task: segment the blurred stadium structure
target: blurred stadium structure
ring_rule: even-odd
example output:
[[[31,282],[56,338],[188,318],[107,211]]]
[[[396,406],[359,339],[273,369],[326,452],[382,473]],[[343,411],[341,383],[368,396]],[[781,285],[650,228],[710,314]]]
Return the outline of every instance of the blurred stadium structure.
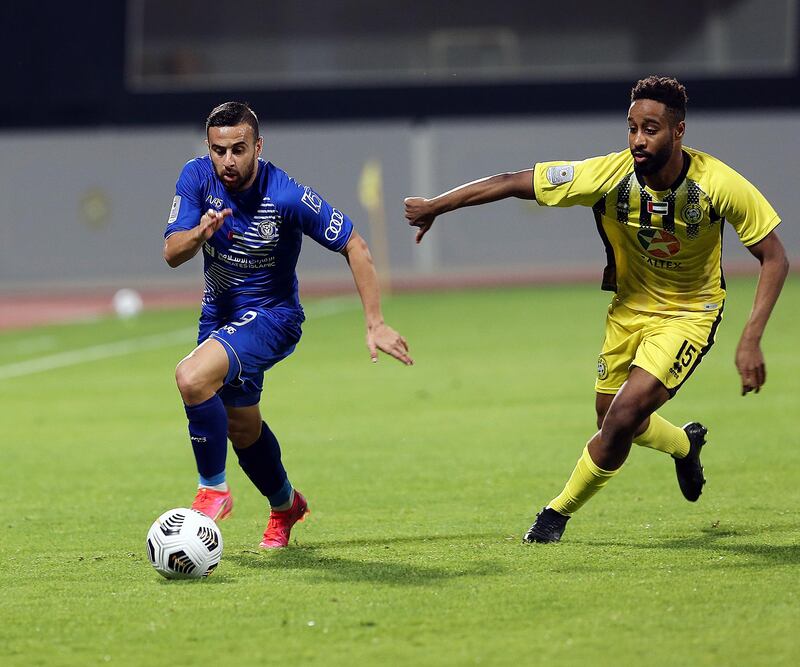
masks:
[[[690,97],[686,144],[713,153],[743,173],[761,189],[785,220],[779,230],[792,258],[800,258],[798,139],[800,135],[800,61],[798,0],[677,0],[659,5],[619,1],[559,3],[506,2],[494,12],[484,1],[466,0],[446,6],[415,0],[398,5],[311,1],[278,5],[257,0],[134,0],[106,3],[59,3],[48,1],[6,8],[6,86],[0,100],[0,292],[7,294],[36,291],[114,290],[122,285],[164,294],[199,285],[200,261],[175,273],[161,260],[161,236],[181,164],[204,150],[203,122],[208,110],[224,99],[249,100],[261,118],[266,157],[315,188],[353,217],[394,285],[598,278],[605,258],[589,210],[548,211],[518,200],[464,211],[435,228],[426,244],[415,248],[402,216],[402,199],[409,194],[430,195],[465,181],[501,171],[526,168],[536,160],[575,159],[619,150],[626,145],[625,111],[631,83],[650,73],[673,74],[685,81]],[[300,263],[304,286],[337,288],[350,284],[340,259],[308,242]],[[731,270],[755,265],[729,228],[725,254]]]

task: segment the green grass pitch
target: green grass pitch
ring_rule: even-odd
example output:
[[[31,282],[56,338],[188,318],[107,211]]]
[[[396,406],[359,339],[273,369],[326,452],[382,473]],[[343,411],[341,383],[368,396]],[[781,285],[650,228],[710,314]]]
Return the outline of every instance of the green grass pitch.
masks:
[[[370,365],[357,301],[309,302],[304,338],[294,355],[267,374],[264,414],[281,441],[290,478],[308,497],[313,514],[295,529],[290,549],[264,554],[256,548],[266,521],[265,504],[229,456],[229,478],[237,500],[232,518],[221,525],[226,547],[221,565],[206,582],[167,582],[147,562],[143,538],[161,511],[190,503],[195,485],[194,467],[172,369],[192,345],[195,311],[148,312],[132,323],[111,320],[0,333],[0,396],[2,408],[2,545],[0,560],[0,664],[11,665],[679,665],[791,665],[800,653],[800,520],[800,438],[796,420],[800,406],[800,278],[790,278],[764,340],[769,382],[760,394],[741,397],[732,354],[752,301],[755,279],[733,280],[717,343],[691,380],[661,414],[680,424],[698,418],[711,429],[704,459],[709,484],[697,505],[682,500],[668,456],[636,447],[621,474],[571,521],[560,545],[523,545],[520,539],[541,506],[559,491],[593,429],[593,381],[608,295],[589,285],[394,296],[385,302],[386,319],[409,339],[417,364],[409,369],[385,357]],[[101,345],[104,352],[82,362],[63,353]],[[44,373],[31,364],[63,361]]]

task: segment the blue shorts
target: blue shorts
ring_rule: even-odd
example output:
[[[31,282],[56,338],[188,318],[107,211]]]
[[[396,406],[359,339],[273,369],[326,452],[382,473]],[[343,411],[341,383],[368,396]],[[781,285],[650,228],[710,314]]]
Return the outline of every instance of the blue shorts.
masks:
[[[227,407],[245,407],[259,403],[263,385],[264,372],[292,353],[300,339],[302,318],[295,310],[276,308],[269,309],[253,308],[237,311],[225,322],[202,316],[199,324],[198,345],[211,337],[220,342],[226,350],[229,361],[229,367],[223,386],[218,393]]]

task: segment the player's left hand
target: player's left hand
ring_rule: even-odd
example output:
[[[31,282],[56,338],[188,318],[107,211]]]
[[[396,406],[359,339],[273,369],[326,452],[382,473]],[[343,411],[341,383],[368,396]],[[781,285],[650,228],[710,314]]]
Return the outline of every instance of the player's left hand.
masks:
[[[764,384],[766,380],[766,370],[764,358],[759,343],[756,341],[742,339],[737,347],[735,360],[736,366],[741,378],[742,390],[742,396],[752,391],[757,394]]]
[[[413,365],[413,361],[408,353],[409,351],[407,340],[396,331],[385,323],[381,323],[368,328],[366,340],[372,362],[377,363],[379,350],[395,358],[408,366]]]

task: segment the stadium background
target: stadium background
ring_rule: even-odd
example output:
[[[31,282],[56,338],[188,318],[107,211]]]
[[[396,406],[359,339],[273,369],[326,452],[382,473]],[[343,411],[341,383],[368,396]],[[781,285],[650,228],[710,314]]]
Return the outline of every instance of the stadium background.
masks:
[[[605,258],[589,210],[548,211],[526,202],[510,201],[461,212],[435,228],[424,245],[416,248],[401,213],[403,196],[433,194],[460,183],[496,172],[526,168],[535,160],[574,159],[615,151],[626,145],[624,114],[631,82],[649,73],[673,73],[686,83],[690,98],[686,144],[718,155],[757,185],[785,219],[780,232],[792,259],[800,258],[797,138],[800,134],[799,5],[795,0],[682,0],[644,11],[627,2],[578,3],[566,15],[556,2],[531,10],[528,2],[504,3],[502,15],[490,15],[483,1],[467,0],[450,12],[424,2],[364,9],[362,3],[313,1],[282,6],[247,0],[221,6],[212,2],[132,0],[126,3],[17,3],[4,10],[7,21],[5,90],[0,99],[0,294],[10,306],[2,309],[10,324],[41,297],[79,296],[108,306],[107,294],[123,285],[141,290],[150,304],[197,298],[200,262],[171,272],[161,258],[161,236],[181,164],[204,150],[203,120],[209,109],[224,99],[247,99],[259,113],[267,157],[347,211],[371,244],[384,278],[396,287],[598,278]],[[305,291],[350,289],[350,278],[340,259],[307,242],[299,267]],[[728,271],[755,271],[757,266],[728,229],[725,256]]]

